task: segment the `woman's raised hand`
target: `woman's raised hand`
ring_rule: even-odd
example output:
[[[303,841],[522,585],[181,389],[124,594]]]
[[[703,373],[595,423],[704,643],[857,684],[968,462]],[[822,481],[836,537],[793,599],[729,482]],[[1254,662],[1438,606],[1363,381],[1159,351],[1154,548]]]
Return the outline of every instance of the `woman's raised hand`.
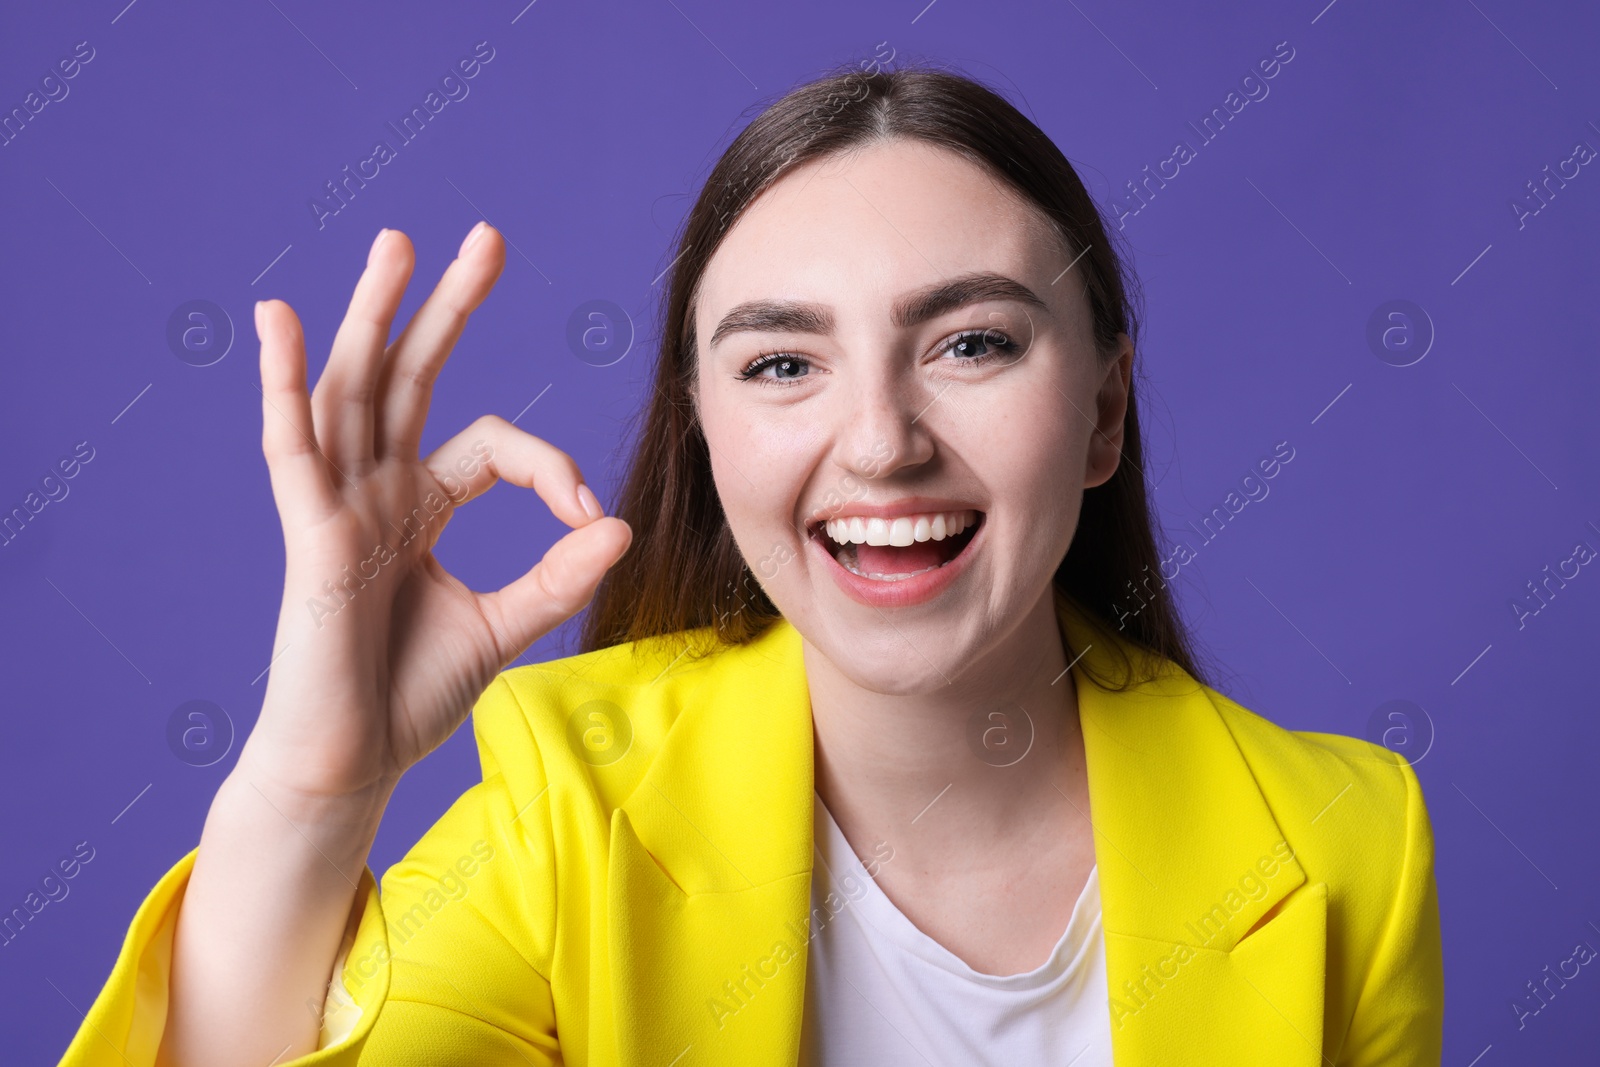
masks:
[[[399,775],[449,736],[493,677],[532,641],[581,609],[632,539],[626,523],[605,516],[569,456],[495,416],[484,416],[424,460],[417,455],[433,383],[471,313],[484,299],[504,266],[502,238],[480,222],[421,309],[392,344],[387,340],[415,259],[406,235],[386,230],[376,241],[314,392],[308,395],[304,335],[294,311],[278,300],[258,304],[265,452],[286,546],[286,575],[270,677],[260,717],[210,808],[177,918],[159,1062],[184,1067],[239,1067],[289,1060],[317,1048],[322,1001],[347,923],[367,905],[357,883]],[[455,508],[501,479],[534,489],[571,530],[526,574],[498,592],[478,595],[446,572],[430,551]]]
[[[412,245],[404,233],[386,229],[376,240],[314,391],[307,393],[307,363],[302,326],[290,306],[274,299],[256,306],[263,402],[263,445],[286,547],[285,587],[263,711],[240,757],[253,778],[313,800],[383,788],[446,739],[464,719],[479,694],[526,646],[586,606],[605,572],[625,553],[632,536],[626,524],[603,513],[570,456],[497,416],[483,416],[424,459],[418,453],[432,386],[471,313],[485,298],[504,266],[505,248],[498,232],[480,221],[421,308],[392,343],[390,329],[415,262]],[[430,551],[455,509],[502,479],[537,492],[557,518],[572,528],[523,576],[497,592],[477,594],[447,572]]]

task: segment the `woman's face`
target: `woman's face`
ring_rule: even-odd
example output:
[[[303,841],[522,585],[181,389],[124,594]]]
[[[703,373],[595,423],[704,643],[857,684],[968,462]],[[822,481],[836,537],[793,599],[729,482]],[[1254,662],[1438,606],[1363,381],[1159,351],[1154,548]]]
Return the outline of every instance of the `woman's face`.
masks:
[[[1097,358],[1082,275],[1043,216],[981,167],[946,149],[901,139],[806,164],[768,188],[734,225],[707,266],[694,315],[698,349],[697,400],[718,492],[734,538],[767,595],[808,641],[854,682],[881,693],[923,693],[955,681],[999,646],[1039,606],[1074,534],[1083,490],[1111,477],[1120,448],[1131,344],[1112,362]]]

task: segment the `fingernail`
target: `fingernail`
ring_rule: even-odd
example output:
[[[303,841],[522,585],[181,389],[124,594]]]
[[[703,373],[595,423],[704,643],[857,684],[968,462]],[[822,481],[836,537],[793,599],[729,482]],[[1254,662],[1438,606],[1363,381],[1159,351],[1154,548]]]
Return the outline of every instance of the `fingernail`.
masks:
[[[387,228],[383,228],[376,237],[369,251],[368,265],[370,266],[373,261],[380,246],[391,231]]]
[[[591,520],[603,516],[603,511],[596,497],[586,484],[580,483],[577,490],[577,496],[579,504]]]
[[[458,258],[467,254],[483,235],[487,228],[487,222],[480,220],[469,233],[463,242],[458,254]]]
[[[258,334],[259,335],[261,327],[261,319],[262,311],[265,301],[257,300],[254,306],[254,320]]]

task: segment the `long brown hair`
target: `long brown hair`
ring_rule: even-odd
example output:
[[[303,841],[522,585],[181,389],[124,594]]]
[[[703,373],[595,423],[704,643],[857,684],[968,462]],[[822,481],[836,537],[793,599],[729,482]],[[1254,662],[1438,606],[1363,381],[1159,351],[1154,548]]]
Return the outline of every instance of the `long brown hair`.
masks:
[[[743,560],[722,512],[692,394],[697,361],[693,314],[701,278],[720,241],[759,193],[796,166],[855,147],[894,138],[915,139],[958,152],[1004,179],[1054,223],[1069,249],[1083,249],[1077,263],[1092,313],[1096,347],[1103,361],[1114,357],[1119,333],[1138,343],[1137,281],[1114,246],[1098,209],[1069,161],[1043,132],[997,92],[967,77],[925,65],[881,71],[875,64],[814,80],[783,95],[744,128],[717,162],[681,228],[664,303],[659,359],[615,513],[633,527],[634,544],[604,580],[583,622],[583,650],[672,635],[696,654],[748,641],[781,616]],[[1085,491],[1075,536],[1054,577],[1054,585],[1098,628],[1118,633],[1203,681],[1188,633],[1162,577],[1143,465],[1136,387],[1128,398],[1121,461],[1109,481]]]

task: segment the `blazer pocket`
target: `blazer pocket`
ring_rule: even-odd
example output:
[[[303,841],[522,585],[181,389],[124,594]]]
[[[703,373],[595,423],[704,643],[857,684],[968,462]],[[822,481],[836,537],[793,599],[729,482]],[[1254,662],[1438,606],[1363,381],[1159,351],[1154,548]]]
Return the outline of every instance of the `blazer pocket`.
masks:
[[[1106,944],[1114,1054],[1119,1067],[1162,1067],[1179,1062],[1188,1067],[1235,1067],[1266,1063],[1278,1067],[1318,1067],[1323,1061],[1324,978],[1326,955],[1326,883],[1310,883],[1298,887],[1229,950],[1199,947],[1179,941],[1164,941],[1106,931]]]
[[[1325,1008],[1327,884],[1321,882],[1304,884],[1279,902],[1228,953],[1230,967],[1249,991],[1243,994],[1266,1010],[1261,1014],[1274,1046],[1282,1046],[1281,1058],[1272,1062],[1317,1064],[1323,1059],[1323,1024]]]

